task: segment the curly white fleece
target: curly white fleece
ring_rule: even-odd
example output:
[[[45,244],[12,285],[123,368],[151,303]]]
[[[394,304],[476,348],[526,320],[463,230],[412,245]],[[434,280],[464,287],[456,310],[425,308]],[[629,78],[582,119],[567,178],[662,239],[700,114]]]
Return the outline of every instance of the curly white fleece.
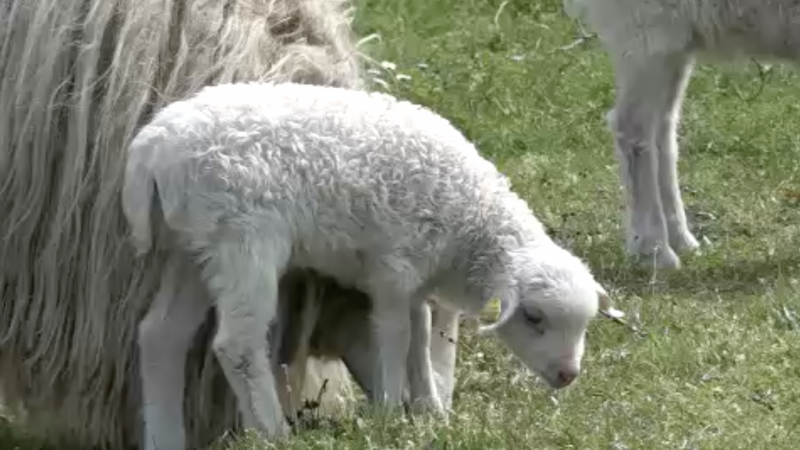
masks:
[[[447,120],[425,108],[382,94],[300,84],[232,84],[206,88],[193,98],[168,105],[140,132],[131,145],[122,202],[140,252],[146,252],[151,246],[153,199],[158,198],[165,221],[184,247],[198,253],[205,281],[215,295],[221,325],[214,346],[240,402],[246,426],[257,427],[272,436],[286,433],[274,392],[274,380],[266,365],[264,331],[275,314],[277,275],[288,267],[309,267],[368,293],[374,302],[372,315],[380,361],[375,387],[390,404],[401,401],[405,373],[409,373],[412,397],[438,403],[431,369],[424,306],[425,296],[434,291],[458,310],[475,316],[494,295],[504,303],[502,317],[493,327],[519,357],[554,386],[563,387],[578,375],[586,326],[606,294],[580,260],[553,242],[524,201],[511,191],[508,180]]]

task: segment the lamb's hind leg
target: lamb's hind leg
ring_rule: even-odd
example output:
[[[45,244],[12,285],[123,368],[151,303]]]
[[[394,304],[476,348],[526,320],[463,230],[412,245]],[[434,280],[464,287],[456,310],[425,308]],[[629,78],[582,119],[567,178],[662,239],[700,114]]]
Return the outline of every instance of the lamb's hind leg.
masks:
[[[171,259],[163,275],[158,293],[138,328],[139,359],[142,388],[144,439],[143,448],[147,450],[185,450],[186,444],[183,409],[184,401],[185,361],[195,335],[203,321],[211,304],[196,268],[188,261],[177,256]]]
[[[671,60],[656,55],[646,58],[636,58],[618,55],[615,59],[615,73],[617,81],[616,105],[608,114],[609,126],[614,134],[617,155],[620,165],[620,173],[627,196],[626,206],[628,218],[626,231],[628,253],[634,256],[646,257],[649,262],[654,256],[657,265],[666,268],[678,268],[681,262],[670,246],[666,220],[663,213],[658,175],[658,152],[655,133],[658,120],[666,114],[664,98],[669,89],[668,78],[664,78],[665,71],[669,72]]]
[[[276,390],[275,379],[268,358],[268,329],[276,314],[278,295],[278,269],[285,261],[285,252],[278,251],[277,247],[253,240],[244,239],[240,242],[221,243],[204,252],[204,278],[216,300],[218,315],[218,329],[213,344],[214,351],[230,385],[236,396],[245,428],[258,430],[269,439],[278,439],[287,436],[290,430],[286,422]]]
[[[670,89],[666,92],[665,109],[667,113],[657,122],[656,140],[659,151],[659,161],[658,166],[660,193],[668,230],[670,247],[677,251],[698,249],[699,243],[689,230],[683,202],[681,197],[678,173],[678,155],[677,130],[679,123],[682,103],[685,91],[691,76],[693,61],[691,55],[685,54],[678,54],[671,58],[673,62],[665,67],[670,71],[663,74]]]

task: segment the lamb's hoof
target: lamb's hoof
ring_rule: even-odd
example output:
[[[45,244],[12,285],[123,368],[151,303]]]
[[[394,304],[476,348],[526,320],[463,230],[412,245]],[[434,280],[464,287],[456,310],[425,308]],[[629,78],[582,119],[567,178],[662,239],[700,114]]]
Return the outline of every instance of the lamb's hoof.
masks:
[[[287,439],[292,435],[293,430],[287,420],[283,420],[273,429],[263,433],[267,438],[270,442],[275,442]]]
[[[437,398],[420,398],[413,402],[408,401],[404,401],[404,407],[406,414],[408,414],[419,417],[424,417],[442,421],[446,424],[448,423],[449,415],[449,411],[443,407],[441,401]]]
[[[284,420],[281,424],[270,430],[245,426],[243,430],[242,430],[245,436],[251,436],[258,439],[260,438],[269,442],[275,443],[283,441],[291,437],[293,430],[287,421]]]
[[[425,399],[421,399],[414,403],[413,409],[424,413],[433,415],[437,417],[443,417],[447,415],[446,411],[441,402],[438,398],[429,398]]]
[[[378,417],[384,419],[401,417],[411,413],[410,404],[406,401],[397,404],[379,401],[370,405],[369,409],[373,417]]]

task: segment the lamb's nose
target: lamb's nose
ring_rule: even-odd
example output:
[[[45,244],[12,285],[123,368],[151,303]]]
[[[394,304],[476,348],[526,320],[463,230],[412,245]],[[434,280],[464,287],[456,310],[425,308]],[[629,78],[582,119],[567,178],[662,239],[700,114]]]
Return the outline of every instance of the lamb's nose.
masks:
[[[557,375],[559,381],[564,387],[572,384],[577,377],[578,376],[578,372],[572,369],[563,369],[558,371]]]

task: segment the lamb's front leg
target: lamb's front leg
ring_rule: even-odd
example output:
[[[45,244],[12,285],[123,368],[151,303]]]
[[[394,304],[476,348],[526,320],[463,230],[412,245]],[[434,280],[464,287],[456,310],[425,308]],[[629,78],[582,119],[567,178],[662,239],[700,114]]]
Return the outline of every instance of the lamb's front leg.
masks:
[[[419,406],[426,410],[430,410],[443,415],[444,409],[436,387],[431,358],[432,319],[430,306],[424,300],[412,305],[410,322],[411,328],[411,336],[407,362],[408,366],[408,381],[411,406]]]
[[[680,266],[680,260],[670,246],[666,220],[663,213],[658,178],[658,151],[655,140],[656,124],[660,115],[664,114],[662,99],[668,89],[660,72],[664,65],[647,58],[635,58],[626,56],[615,57],[615,73],[617,80],[616,105],[608,114],[609,126],[614,134],[616,150],[620,166],[620,173],[627,196],[626,206],[628,218],[627,229],[627,247],[629,255],[645,257],[650,262],[654,256],[656,265],[666,268],[676,268]]]
[[[378,290],[372,292],[373,304],[371,319],[374,329],[374,344],[377,349],[377,357],[374,363],[372,390],[373,403],[391,409],[399,408],[402,404],[404,390],[407,378],[407,359],[411,341],[411,319],[409,298],[399,294],[394,295]]]
[[[244,427],[260,431],[269,439],[278,439],[290,434],[276,390],[275,378],[268,360],[268,329],[276,314],[278,295],[278,268],[282,262],[275,258],[275,247],[258,242],[245,241],[219,244],[205,254],[204,277],[212,293],[217,296],[218,328],[213,344],[217,358],[238,401]]]
[[[146,450],[186,450],[186,444],[183,408],[184,403],[185,361],[195,335],[205,318],[211,303],[196,267],[181,257],[177,256],[171,258],[163,274],[159,290],[148,311],[138,326],[138,337],[140,372],[142,387],[143,418],[144,434],[142,447]]]

